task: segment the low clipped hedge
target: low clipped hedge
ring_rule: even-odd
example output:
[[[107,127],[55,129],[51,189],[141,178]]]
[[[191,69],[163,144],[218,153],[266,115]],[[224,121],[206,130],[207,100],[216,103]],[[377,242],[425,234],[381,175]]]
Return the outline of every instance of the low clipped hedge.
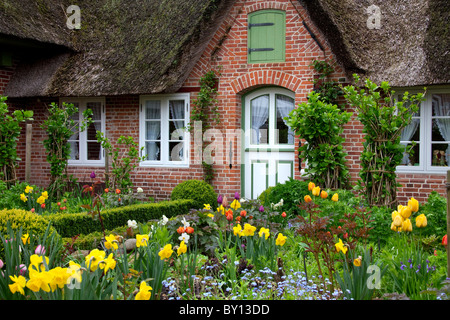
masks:
[[[153,219],[159,219],[164,215],[169,218],[179,215],[188,213],[194,206],[194,201],[190,200],[174,200],[172,201],[164,201],[157,203],[138,204],[114,208],[106,210],[101,213],[104,228],[111,230],[119,226],[126,225],[128,220],[134,220],[143,223]],[[51,215],[47,218],[58,232],[61,237],[72,237],[81,234],[87,234],[95,232],[102,231],[102,226],[98,218],[92,218],[92,216],[86,213],[80,213],[62,214]]]

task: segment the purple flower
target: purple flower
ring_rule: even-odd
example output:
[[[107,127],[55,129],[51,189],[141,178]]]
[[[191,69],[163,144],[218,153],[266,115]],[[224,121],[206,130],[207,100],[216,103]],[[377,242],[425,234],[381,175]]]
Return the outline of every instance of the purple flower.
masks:
[[[237,200],[240,200],[240,197],[239,192],[235,192],[234,198]]]
[[[94,179],[96,176],[95,172],[93,170],[90,175],[90,178]]]
[[[264,208],[262,204],[259,208],[260,213],[261,212],[264,212]]]
[[[223,198],[220,194],[217,199],[218,204],[221,205],[223,201]]]

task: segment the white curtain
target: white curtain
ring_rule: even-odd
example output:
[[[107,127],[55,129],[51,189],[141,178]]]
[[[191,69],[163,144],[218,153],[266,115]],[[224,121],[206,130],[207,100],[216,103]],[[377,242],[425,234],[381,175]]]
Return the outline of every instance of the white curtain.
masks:
[[[99,103],[94,103],[88,104],[88,108],[92,110],[93,113],[92,118],[94,127],[96,132],[99,131],[101,131],[101,126],[102,112],[101,103],[97,102]],[[98,159],[101,159],[102,154],[102,150],[103,149],[99,148],[99,154]]]
[[[252,139],[250,143],[260,145],[261,134],[260,129],[266,122],[269,116],[269,95],[265,95],[254,99],[251,102],[251,117]]]
[[[411,123],[403,129],[400,138],[401,141],[411,141],[411,139],[417,130],[418,127],[420,123],[420,119],[412,119]],[[409,165],[410,164],[409,155],[408,155],[405,150],[401,164],[405,165]],[[400,144],[404,145],[405,147],[409,144],[406,142]]]
[[[185,100],[169,100],[169,108],[171,119],[176,119],[179,121],[172,121],[174,125],[176,130],[173,132],[169,133],[171,137],[170,140],[181,140],[178,138],[182,137],[181,141],[184,140],[183,129],[185,125],[184,122],[184,116],[185,118],[184,110]],[[184,159],[183,152],[183,142],[179,142],[171,151],[171,156],[172,160],[177,161],[181,161]],[[178,156],[175,154],[178,153]]]
[[[432,100],[432,105],[433,111],[436,117],[446,117],[450,116],[450,95],[446,95],[442,94],[443,95],[433,95]],[[436,118],[436,123],[440,132],[442,136],[446,141],[450,141],[450,118]],[[450,144],[446,151],[446,158],[447,166],[450,166]]]
[[[277,110],[280,114],[284,124],[288,127],[288,144],[294,144],[294,133],[290,127],[288,126],[286,121],[284,118],[289,116],[289,113],[293,110],[294,106],[294,101],[292,98],[285,96],[281,95],[277,95],[276,98],[276,104]]]
[[[160,101],[146,101],[145,103],[146,133],[146,140],[159,140],[161,135],[161,116]],[[159,155],[160,151],[156,141],[146,141],[146,154],[148,160],[158,160],[160,159]]]

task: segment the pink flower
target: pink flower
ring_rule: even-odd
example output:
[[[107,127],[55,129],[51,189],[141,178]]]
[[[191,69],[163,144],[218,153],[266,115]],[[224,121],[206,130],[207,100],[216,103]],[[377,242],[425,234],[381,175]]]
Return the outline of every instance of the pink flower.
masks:
[[[35,254],[40,255],[45,255],[46,249],[45,251],[45,247],[39,244],[36,248],[35,250]]]
[[[19,273],[20,275],[24,275],[27,271],[27,267],[23,264],[20,264],[19,267]]]

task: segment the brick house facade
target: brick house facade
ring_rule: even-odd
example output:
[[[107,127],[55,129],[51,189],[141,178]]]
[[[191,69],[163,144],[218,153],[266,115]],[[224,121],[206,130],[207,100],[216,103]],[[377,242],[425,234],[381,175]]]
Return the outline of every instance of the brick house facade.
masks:
[[[156,100],[164,102],[181,96],[186,97],[187,113],[192,109],[192,103],[198,96],[200,78],[210,70],[221,70],[218,85],[218,111],[220,115],[220,123],[213,126],[212,139],[201,142],[215,147],[214,167],[215,172],[212,184],[217,192],[232,197],[236,191],[252,196],[246,189],[256,187],[261,181],[253,171],[257,172],[260,162],[247,163],[252,151],[241,134],[249,126],[244,121],[251,97],[274,94],[275,96],[285,94],[292,97],[295,105],[305,101],[308,94],[313,88],[314,71],[310,65],[313,60],[328,60],[335,65],[334,79],[346,84],[352,71],[339,57],[329,38],[312,18],[311,13],[301,1],[280,0],[266,1],[256,0],[252,1],[239,0],[233,1],[205,44],[201,53],[192,63],[181,85],[171,92],[125,93],[116,94],[97,92],[91,97],[99,98],[104,108],[104,130],[112,142],[122,135],[131,136],[143,146],[158,145],[158,153],[164,149],[162,138],[155,142],[142,131],[156,121],[148,118],[142,108],[147,108],[147,102]],[[199,142],[191,131],[184,139],[185,161],[182,165],[170,163],[156,165],[152,162],[140,164],[131,175],[135,187],[142,187],[147,195],[159,200],[169,198],[172,190],[178,183],[190,179],[203,179],[203,170],[195,151],[195,143]],[[285,19],[285,35],[284,60],[276,62],[249,63],[248,39],[249,35],[249,15],[263,10],[283,12]],[[76,100],[76,96],[52,95],[43,96],[10,96],[7,101],[14,107],[32,109],[34,113],[32,145],[31,184],[46,186],[50,178],[49,168],[42,142],[45,135],[39,125],[46,118],[45,108],[52,102],[60,103],[66,97]],[[444,195],[446,175],[444,171],[431,173],[425,172],[398,172],[398,180],[402,185],[398,193],[399,201],[403,201],[412,196],[423,202],[434,189]],[[355,111],[347,107],[347,111],[353,112],[353,118],[345,125],[344,136],[352,184],[357,180],[360,167],[359,162],[363,140],[362,125],[356,118]],[[299,136],[284,151],[290,158],[275,160],[278,170],[301,180],[301,169],[306,165],[298,160]],[[100,179],[104,179],[104,161],[95,164],[77,163],[69,165],[69,174],[73,174],[80,181],[89,181],[89,174],[94,170]],[[14,60],[14,66],[0,67],[0,94],[8,94],[8,81],[14,75],[15,65],[21,62]],[[18,179],[24,181],[25,137],[23,133],[18,145],[19,158]],[[168,112],[168,126],[175,123]],[[270,159],[262,161],[264,168],[268,168]],[[283,180],[278,174],[275,182]],[[89,100],[89,95],[82,95],[84,99]],[[266,187],[272,184],[266,179]],[[172,151],[169,137],[168,148]],[[252,175],[245,175],[251,169]]]

